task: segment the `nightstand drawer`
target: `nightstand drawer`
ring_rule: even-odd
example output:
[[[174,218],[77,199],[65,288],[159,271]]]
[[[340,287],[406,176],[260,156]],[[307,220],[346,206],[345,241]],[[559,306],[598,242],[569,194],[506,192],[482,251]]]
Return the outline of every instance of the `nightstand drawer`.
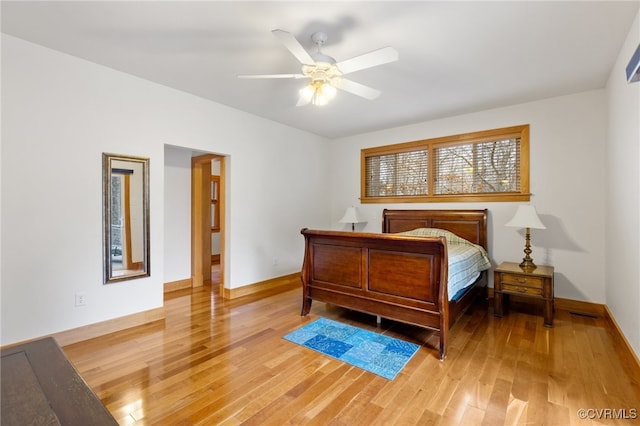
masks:
[[[541,286],[539,287],[529,287],[524,285],[510,284],[503,281],[502,290],[505,292],[509,292],[513,293],[530,295],[541,296],[542,294],[542,290]]]
[[[505,273],[502,274],[502,282],[505,289],[509,285],[519,286],[534,287],[537,289],[542,289],[544,282],[544,278],[540,277],[517,275]],[[536,294],[541,294],[540,292]]]

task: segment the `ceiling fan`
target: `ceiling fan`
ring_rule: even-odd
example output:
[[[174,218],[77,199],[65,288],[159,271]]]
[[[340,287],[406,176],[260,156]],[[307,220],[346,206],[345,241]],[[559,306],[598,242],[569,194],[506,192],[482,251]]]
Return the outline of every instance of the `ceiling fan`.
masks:
[[[398,53],[393,47],[385,47],[342,61],[338,62],[332,57],[322,53],[321,49],[327,39],[327,34],[323,32],[312,33],[311,38],[317,48],[317,52],[310,54],[305,49],[291,33],[277,29],[272,32],[284,45],[302,64],[301,73],[291,74],[238,75],[239,78],[254,79],[265,79],[283,78],[299,79],[306,78],[310,79],[310,83],[301,90],[297,106],[305,105],[310,103],[316,105],[325,105],[334,97],[337,88],[372,101],[380,95],[381,91],[342,77],[345,75],[357,71],[392,62],[398,61]]]

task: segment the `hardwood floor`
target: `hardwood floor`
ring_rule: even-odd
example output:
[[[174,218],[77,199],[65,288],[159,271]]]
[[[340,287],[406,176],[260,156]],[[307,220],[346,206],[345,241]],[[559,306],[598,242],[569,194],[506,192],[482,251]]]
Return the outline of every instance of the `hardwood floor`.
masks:
[[[554,328],[544,328],[541,308],[515,304],[503,318],[495,318],[489,303],[480,301],[451,329],[448,356],[444,362],[438,361],[437,340],[431,331],[385,320],[377,328],[374,317],[315,302],[308,317],[300,317],[301,289],[297,286],[284,292],[264,294],[228,301],[212,296],[209,288],[176,291],[165,296],[166,319],[64,347],[67,356],[120,424],[163,425],[275,425],[298,424],[331,425],[571,425],[596,424],[625,425],[640,424],[640,406],[640,369],[606,320],[556,311]],[[285,341],[281,336],[321,315],[423,345],[393,382]],[[592,409],[588,414],[592,419],[580,420],[578,409]]]

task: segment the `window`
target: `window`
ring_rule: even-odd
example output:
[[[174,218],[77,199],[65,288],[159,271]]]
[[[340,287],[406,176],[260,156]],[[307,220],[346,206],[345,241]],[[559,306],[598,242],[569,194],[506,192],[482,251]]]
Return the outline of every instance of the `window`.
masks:
[[[366,203],[378,203],[484,201],[529,201],[529,125],[518,126],[379,147],[361,150],[361,202]]]

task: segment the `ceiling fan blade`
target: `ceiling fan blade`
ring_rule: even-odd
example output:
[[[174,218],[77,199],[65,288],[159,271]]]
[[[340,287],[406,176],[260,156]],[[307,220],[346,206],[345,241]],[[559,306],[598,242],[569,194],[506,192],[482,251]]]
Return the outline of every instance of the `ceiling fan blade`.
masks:
[[[370,100],[376,99],[381,93],[380,91],[353,81],[348,79],[340,78],[332,81],[332,85],[339,89]]]
[[[392,62],[397,61],[399,56],[397,51],[392,47],[387,47],[379,49],[336,63],[335,65],[340,70],[343,75],[364,69]]]
[[[277,29],[271,31],[297,59],[303,64],[310,65],[315,64],[315,62],[310,55],[292,34],[288,32],[281,30]]]
[[[236,77],[243,79],[286,79],[291,78],[296,79],[305,78],[306,76],[302,74],[259,74],[255,75],[239,75]]]

